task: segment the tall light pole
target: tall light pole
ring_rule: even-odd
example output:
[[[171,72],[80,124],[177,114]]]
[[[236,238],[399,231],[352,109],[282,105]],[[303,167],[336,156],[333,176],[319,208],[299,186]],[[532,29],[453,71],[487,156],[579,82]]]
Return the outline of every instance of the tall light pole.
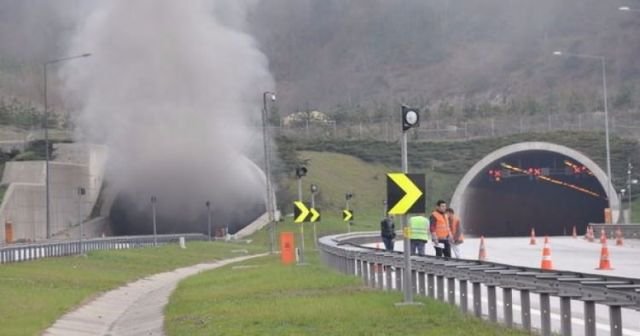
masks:
[[[50,171],[49,167],[50,155],[49,147],[48,124],[49,117],[48,100],[48,66],[75,59],[89,57],[91,53],[85,53],[85,54],[51,60],[48,61],[43,64],[44,99],[44,106],[43,123],[45,143],[45,193],[46,215],[46,237],[48,240],[51,236],[50,209]]]
[[[151,200],[150,198],[152,209],[152,218],[153,232],[154,246],[157,246],[157,242],[156,217],[156,206],[157,200],[156,196],[151,196]]]
[[[266,194],[266,201],[267,205],[266,207],[270,229],[270,253],[274,253],[275,247],[275,219],[272,195],[271,174],[271,157],[268,133],[267,116],[268,115],[267,104],[268,98],[274,103],[276,99],[276,94],[272,92],[267,91],[263,93],[262,127],[263,133],[264,159],[265,163]]]
[[[628,163],[627,178],[628,200],[628,210],[629,214],[627,218],[628,218],[628,223],[632,223],[632,192],[631,194],[632,189],[631,189],[633,184],[638,184],[638,179],[632,179],[631,176],[633,167],[630,161]]]
[[[211,212],[210,205],[211,205],[210,201],[206,201],[207,212],[208,220],[208,240],[210,243],[212,239],[211,236]]]
[[[608,110],[607,84],[606,79],[606,60],[604,56],[568,53],[560,51],[554,51],[553,54],[557,56],[564,56],[599,60],[601,64],[604,108],[605,118],[605,135],[606,155],[607,177],[607,190],[608,206],[611,212],[613,211],[612,206],[611,199],[613,195],[611,187],[613,178],[611,172],[610,143],[609,133]]]

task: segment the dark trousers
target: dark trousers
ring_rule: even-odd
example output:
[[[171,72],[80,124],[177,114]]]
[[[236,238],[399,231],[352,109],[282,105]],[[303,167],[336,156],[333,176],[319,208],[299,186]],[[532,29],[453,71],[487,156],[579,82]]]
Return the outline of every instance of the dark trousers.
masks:
[[[411,255],[425,255],[425,247],[426,241],[422,240],[412,239],[410,241],[410,245]]]
[[[385,246],[385,250],[389,251],[393,251],[394,249],[394,239],[389,237],[382,237],[383,242]]]
[[[434,243],[436,256],[440,257],[444,256],[447,257],[451,257],[451,247],[450,243],[448,239],[442,239],[437,241],[439,245],[440,244],[444,244],[444,248],[440,248],[438,247]]]

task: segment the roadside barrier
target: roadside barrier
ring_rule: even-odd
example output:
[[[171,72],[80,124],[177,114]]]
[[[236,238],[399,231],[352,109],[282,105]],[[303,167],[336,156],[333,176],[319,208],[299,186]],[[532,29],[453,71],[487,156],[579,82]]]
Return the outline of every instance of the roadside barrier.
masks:
[[[532,245],[536,245],[535,230],[533,227],[531,230],[531,236],[529,244]]]
[[[486,249],[485,247],[484,238],[485,237],[481,236],[480,241],[479,253],[478,260],[480,260],[482,261],[487,259]]]
[[[8,245],[0,248],[0,264],[19,262],[51,257],[57,257],[75,255],[79,255],[94,250],[112,250],[154,246],[154,235],[146,235],[144,236],[125,236],[63,241],[59,241],[27,244],[18,244]],[[190,233],[192,234],[180,234],[156,235],[157,244],[161,244],[178,243],[181,236],[188,241],[194,241],[198,240],[203,241],[208,239],[207,235]]]
[[[552,270],[553,268],[553,264],[551,258],[551,250],[549,242],[549,237],[545,236],[544,244],[543,248],[541,266],[540,268],[544,270]]]
[[[605,239],[602,244],[600,259],[598,270],[613,270],[610,263],[609,253],[606,239]]]
[[[618,228],[616,231],[616,246],[622,246],[624,245],[623,240],[623,236],[622,231]]]
[[[608,307],[608,315],[598,316],[599,327],[608,320],[610,335],[619,336],[623,335],[622,308],[640,310],[640,279],[635,279],[557,270],[551,271],[496,263],[485,261],[426,256],[412,256],[412,271],[416,294],[425,296],[459,306],[462,311],[472,313],[478,317],[501,323],[509,327],[514,327],[514,313],[519,312],[520,316],[518,327],[532,332],[532,316],[540,316],[540,328],[536,331],[543,335],[552,335],[552,327],[550,297],[557,297],[559,301],[559,323],[554,330],[562,335],[572,335],[573,325],[584,330],[578,334],[596,335],[596,305]],[[365,284],[373,288],[401,291],[404,262],[402,253],[376,250],[362,245],[376,242],[379,238],[377,232],[371,233],[361,232],[322,237],[319,241],[319,253],[324,263],[344,273],[360,277]],[[583,315],[572,315],[571,309],[577,300],[583,307]],[[531,295],[538,295],[539,311],[532,315]],[[514,309],[512,296],[519,293],[519,309]],[[383,265],[381,272],[373,272],[375,264]],[[503,289],[500,302],[495,295],[497,289]],[[498,304],[502,304],[502,316],[498,321]],[[627,322],[635,326],[637,320]],[[572,323],[572,319],[580,321]]]

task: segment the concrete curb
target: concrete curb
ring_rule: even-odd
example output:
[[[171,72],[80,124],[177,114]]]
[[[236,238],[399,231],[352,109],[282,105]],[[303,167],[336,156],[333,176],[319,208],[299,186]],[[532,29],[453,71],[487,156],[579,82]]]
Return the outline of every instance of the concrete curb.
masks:
[[[42,334],[47,336],[104,335],[114,336],[127,335],[164,335],[163,325],[164,317],[164,310],[170,295],[176,287],[179,281],[200,272],[217,268],[233,263],[268,255],[268,253],[246,256],[223,260],[213,263],[204,263],[150,276],[131,283],[106,293],[92,301],[61,317]]]

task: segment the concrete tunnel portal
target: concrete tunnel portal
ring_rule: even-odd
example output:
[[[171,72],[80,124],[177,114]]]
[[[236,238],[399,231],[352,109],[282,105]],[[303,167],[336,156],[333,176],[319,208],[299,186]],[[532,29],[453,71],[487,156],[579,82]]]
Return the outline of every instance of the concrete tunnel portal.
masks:
[[[587,156],[570,148],[554,144],[541,142],[525,142],[504,147],[491,153],[477,163],[467,172],[458,185],[450,203],[461,219],[465,234],[472,236],[525,236],[530,234],[531,228],[535,228],[537,235],[557,235],[570,234],[574,225],[581,235],[589,223],[603,223],[608,202],[607,193],[611,189],[612,219],[614,223],[618,220],[619,199],[605,172]]]

